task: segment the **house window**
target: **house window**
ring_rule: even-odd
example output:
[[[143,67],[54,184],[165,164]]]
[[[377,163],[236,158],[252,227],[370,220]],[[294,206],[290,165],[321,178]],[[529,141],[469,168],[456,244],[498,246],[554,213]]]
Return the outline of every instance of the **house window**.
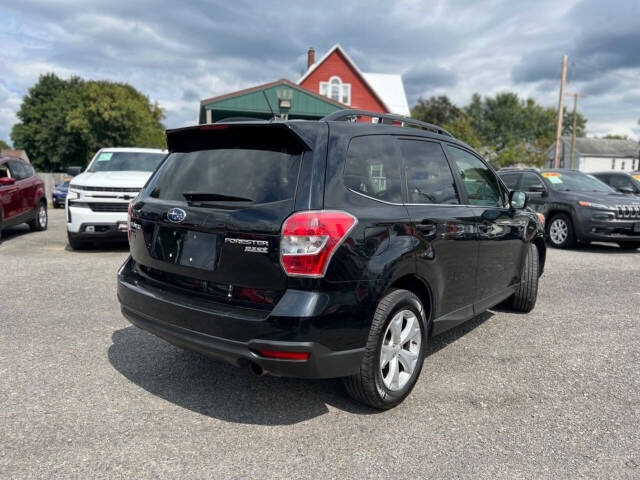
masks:
[[[351,85],[342,82],[339,76],[334,76],[330,78],[329,82],[320,82],[319,87],[319,91],[320,95],[326,96],[334,100],[350,106],[351,92]]]

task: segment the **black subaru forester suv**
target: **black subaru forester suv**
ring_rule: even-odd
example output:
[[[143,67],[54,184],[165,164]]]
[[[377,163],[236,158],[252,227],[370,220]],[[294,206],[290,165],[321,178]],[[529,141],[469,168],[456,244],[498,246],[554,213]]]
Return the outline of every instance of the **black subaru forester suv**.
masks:
[[[167,131],[169,154],[130,207],[130,256],[118,272],[118,295],[123,313],[133,324],[177,345],[251,369],[254,373],[309,378],[345,377],[346,390],[359,401],[380,409],[394,407],[409,394],[419,375],[429,338],[502,302],[515,310],[527,312],[534,307],[545,258],[544,230],[536,214],[525,208],[526,194],[508,191],[500,179],[479,155],[439,127],[402,117],[345,109],[318,121],[274,121],[210,124]],[[363,123],[367,117],[377,118],[378,123]]]

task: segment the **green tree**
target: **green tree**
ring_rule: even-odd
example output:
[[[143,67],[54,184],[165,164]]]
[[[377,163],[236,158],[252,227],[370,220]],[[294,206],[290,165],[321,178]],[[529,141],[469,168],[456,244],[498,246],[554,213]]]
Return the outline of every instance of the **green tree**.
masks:
[[[129,85],[102,81],[85,81],[75,76],[67,80],[61,79],[54,74],[46,74],[41,77],[24,98],[17,115],[20,122],[13,126],[11,136],[14,146],[26,150],[36,168],[41,171],[65,171],[69,165],[85,165],[99,148],[112,146],[165,147],[162,122],[163,113],[159,106]]]
[[[483,142],[472,126],[467,116],[463,114],[454,120],[443,125],[443,127],[458,139],[466,143],[473,148],[477,150],[481,149],[483,146]]]
[[[447,96],[441,96],[437,97],[433,96],[426,100],[419,97],[417,105],[411,110],[411,116],[416,119],[426,122],[442,126],[455,121],[463,114],[462,110],[453,104]]]
[[[573,128],[573,112],[566,109],[564,109],[563,118],[563,123],[562,136],[571,136]],[[580,112],[576,112],[576,137],[586,137],[586,130],[587,118],[583,116]]]
[[[479,94],[474,94],[470,103],[464,110],[469,118],[471,125],[487,143],[499,151],[505,148],[510,147],[523,140],[530,143],[539,139],[546,139],[550,144],[553,140],[554,134],[554,109],[540,106],[532,99],[521,100],[516,93],[498,93],[495,97],[487,97],[481,98]]]
[[[0,150],[7,150],[11,149],[10,145],[6,142],[4,140],[0,139]]]
[[[604,136],[601,138],[608,139],[614,139],[629,140],[630,138],[628,135],[624,134],[608,134]]]

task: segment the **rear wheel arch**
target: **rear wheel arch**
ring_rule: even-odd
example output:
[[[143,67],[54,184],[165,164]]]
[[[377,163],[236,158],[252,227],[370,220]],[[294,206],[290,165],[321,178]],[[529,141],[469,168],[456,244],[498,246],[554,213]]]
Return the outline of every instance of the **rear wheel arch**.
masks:
[[[546,257],[546,245],[544,239],[540,237],[536,237],[533,241],[533,243],[536,247],[538,253],[539,261],[538,266],[539,264],[538,275],[540,276],[543,274]]]
[[[414,274],[403,276],[395,280],[385,291],[385,296],[390,290],[397,289],[401,289],[410,291],[419,298],[425,311],[424,315],[428,330],[427,333],[431,334],[432,325],[433,299],[432,288],[423,280]]]

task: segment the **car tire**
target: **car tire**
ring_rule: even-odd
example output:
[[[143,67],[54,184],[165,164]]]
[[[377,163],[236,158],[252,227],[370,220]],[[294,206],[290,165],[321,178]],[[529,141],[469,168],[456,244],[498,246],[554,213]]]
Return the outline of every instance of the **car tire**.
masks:
[[[48,218],[47,207],[46,202],[40,201],[36,209],[36,215],[34,219],[28,223],[29,227],[31,231],[43,231],[47,229],[48,223]]]
[[[640,248],[640,242],[618,242],[618,244],[621,249],[628,250],[635,250],[639,248]]]
[[[67,230],[68,243],[71,249],[76,250],[82,250],[86,248],[87,247],[87,243],[81,240],[74,238]]]
[[[422,367],[428,339],[427,321],[424,308],[419,298],[410,291],[398,289],[389,292],[380,302],[375,312],[361,365],[358,373],[343,379],[347,392],[356,400],[373,408],[383,410],[389,409],[401,403],[410,393],[419,377]],[[389,358],[383,367],[381,359],[383,355]]]
[[[548,243],[555,248],[565,249],[574,247],[577,243],[575,233],[574,226],[570,216],[566,214],[562,213],[553,216],[549,222],[547,228],[547,235]]]
[[[521,274],[521,281],[519,286],[515,293],[510,298],[508,305],[512,310],[527,313],[532,311],[536,303],[538,290],[539,272],[539,257],[537,247],[533,244],[529,244],[524,267]]]

